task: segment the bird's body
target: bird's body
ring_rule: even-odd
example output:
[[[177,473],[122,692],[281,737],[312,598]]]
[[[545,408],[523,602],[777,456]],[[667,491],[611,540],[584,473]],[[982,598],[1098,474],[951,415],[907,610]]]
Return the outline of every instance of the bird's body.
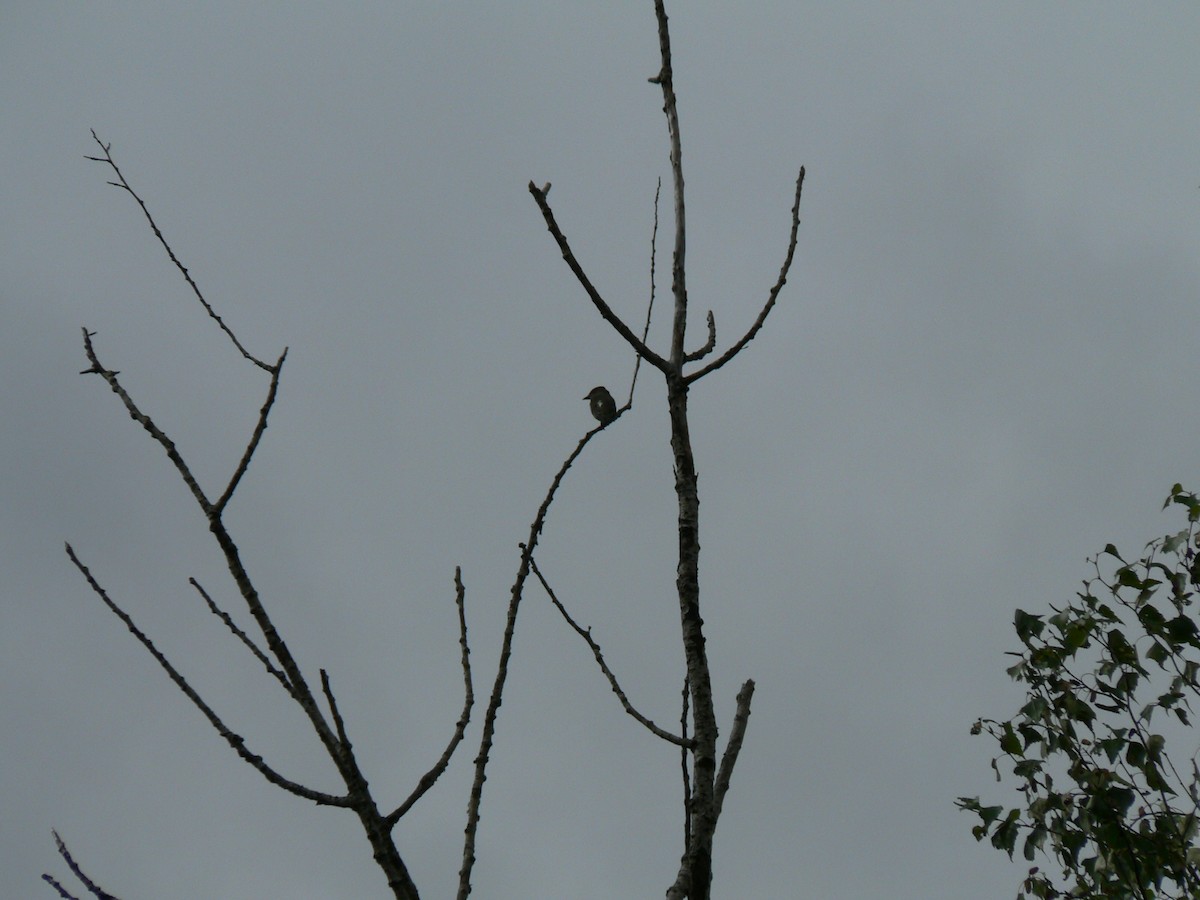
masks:
[[[616,418],[616,405],[614,399],[606,388],[602,386],[596,386],[582,399],[589,400],[591,414],[603,425],[607,425]]]

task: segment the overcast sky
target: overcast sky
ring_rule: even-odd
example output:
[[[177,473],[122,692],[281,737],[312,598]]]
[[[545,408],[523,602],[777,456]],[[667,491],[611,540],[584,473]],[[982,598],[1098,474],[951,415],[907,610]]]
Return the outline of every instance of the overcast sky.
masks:
[[[553,473],[591,423],[582,395],[598,383],[626,396],[634,359],[573,282],[525,186],[551,180],[557,217],[594,282],[628,323],[644,317],[654,181],[669,174],[652,3],[76,3],[9,0],[0,16],[0,376],[6,386],[0,442],[0,797],[0,896],[47,897],[42,871],[66,875],[49,832],[57,827],[93,877],[122,898],[384,897],[386,889],[353,816],[284,795],[237,759],[68,564],[65,539],[234,728],[286,776],[336,792],[336,775],[295,712],[186,584],[192,575],[231,610],[238,604],[202,517],[164,456],[85,366],[80,327],[215,493],[234,467],[268,386],[197,307],[128,196],[108,186],[88,129],[101,134],[201,287],[253,354],[270,359],[290,348],[272,424],[227,517],[253,578],[309,676],[328,668],[366,771],[385,806],[404,798],[447,741],[462,704],[452,574],[462,565],[480,707],[452,769],[397,828],[398,843],[425,897],[453,895],[470,774],[518,548]],[[746,353],[692,390],[692,434],[701,478],[702,599],[723,733],[743,679],[758,681],[748,736],[716,836],[716,897],[1010,898],[1024,869],[974,839],[954,796],[1012,799],[991,780],[988,743],[967,733],[977,715],[1011,716],[1021,696],[1005,675],[1014,606],[1037,611],[1073,596],[1090,555],[1110,541],[1133,551],[1179,524],[1158,506],[1175,480],[1199,488],[1195,404],[1200,323],[1200,8],[1190,4],[671,4],[688,195],[692,346],[712,308],[722,347],[746,330],[779,272],[797,167],[808,169],[796,263],[776,311]],[[531,586],[484,798],[475,896],[505,900],[661,897],[679,865],[679,757],[624,715],[584,646]],[[643,368],[632,412],[590,444],[560,490],[537,558],[562,598],[599,641],[635,704],[659,723],[677,722],[682,670],[674,580],[674,500],[662,379]],[[659,297],[668,287],[669,203],[664,208]],[[665,298],[650,341],[667,347]]]

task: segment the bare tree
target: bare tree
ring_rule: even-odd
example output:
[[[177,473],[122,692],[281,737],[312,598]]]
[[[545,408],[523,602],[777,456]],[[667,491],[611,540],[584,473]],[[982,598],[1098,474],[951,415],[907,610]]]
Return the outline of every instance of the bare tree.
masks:
[[[654,0],[661,66],[649,81],[661,89],[668,132],[674,218],[671,283],[673,305],[670,347],[661,355],[647,344],[654,297],[658,196],[651,248],[651,288],[645,323],[639,335],[616,314],[580,265],[548,201],[550,185],[527,187],[571,271],[598,312],[635,351],[628,400],[617,410],[606,392],[589,394],[599,424],[581,439],[556,472],[522,542],[496,673],[483,723],[467,810],[464,846],[457,893],[460,900],[470,894],[483,789],[508,672],[519,609],[531,573],[568,623],[586,642],[626,712],[658,738],[680,748],[683,789],[683,849],[678,870],[666,891],[666,897],[705,900],[710,896],[714,834],[749,719],[754,682],[747,680],[738,692],[729,738],[720,746],[699,589],[699,498],[688,412],[688,396],[692,385],[732,360],[758,334],[786,282],[796,249],[804,168],[796,180],[789,235],[781,268],[757,317],[741,337],[718,355],[715,317],[707,312],[707,340],[698,350],[687,352],[686,219],[682,151],[668,24],[663,0]],[[535,553],[551,503],[570,468],[596,435],[615,424],[631,409],[641,361],[660,371],[666,385],[678,515],[677,589],[684,662],[684,686],[679,734],[663,729],[635,708],[588,630],[578,625],[536,564]],[[110,147],[92,132],[101,154],[88,158],[106,165],[114,178],[109,183],[127,192],[142,209],[148,224],[200,304],[245,359],[268,375],[268,387],[258,420],[227,482],[215,493],[203,488],[173,441],[133,399],[114,370],[101,363],[92,332],[82,329],[87,366],[81,373],[101,376],[129,414],[162,448],[202,512],[258,635],[248,635],[194,578],[189,581],[208,607],[299,707],[342,780],[345,789],[333,794],[315,790],[283,775],[247,746],[104,588],[68,543],[65,551],[93,591],[141,643],[235,752],[272,784],[316,804],[349,809],[358,819],[395,898],[414,900],[419,894],[391,834],[396,824],[444,772],[467,730],[474,699],[461,571],[454,578],[464,690],[462,713],[443,752],[402,801],[385,805],[374,795],[360,766],[326,671],[320,668],[320,695],[308,684],[304,670],[270,616],[223,517],[258,448],[276,398],[287,348],[272,363],[251,354],[212,306],[164,236],[145,203],[120,170]],[[109,896],[88,880],[59,840],[60,852],[72,870],[96,896]],[[71,896],[54,879],[44,876],[64,896]]]

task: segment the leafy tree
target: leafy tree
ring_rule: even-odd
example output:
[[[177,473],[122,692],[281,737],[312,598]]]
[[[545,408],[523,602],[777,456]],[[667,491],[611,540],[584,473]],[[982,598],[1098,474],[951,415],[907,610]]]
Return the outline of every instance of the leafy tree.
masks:
[[[1051,862],[1051,872],[1034,865],[1021,884],[1017,898],[1200,898],[1200,851],[1194,845],[1200,823],[1200,775],[1196,748],[1172,758],[1166,744],[1196,747],[1190,704],[1200,691],[1200,638],[1195,607],[1200,578],[1199,499],[1176,483],[1162,507],[1179,506],[1186,514],[1185,528],[1148,543],[1141,558],[1128,562],[1112,543],[1089,561],[1094,571],[1074,601],[1048,615],[1016,610],[1013,624],[1022,647],[1007,674],[1027,686],[1027,700],[1011,720],[979,719],[971,733],[986,733],[998,743],[1000,755],[991,761],[998,782],[1009,769],[1023,797],[1018,806],[983,805],[978,797],[960,797],[956,805],[979,816],[972,833],[1012,856],[1019,845],[1025,860],[1034,861],[1040,854]]]

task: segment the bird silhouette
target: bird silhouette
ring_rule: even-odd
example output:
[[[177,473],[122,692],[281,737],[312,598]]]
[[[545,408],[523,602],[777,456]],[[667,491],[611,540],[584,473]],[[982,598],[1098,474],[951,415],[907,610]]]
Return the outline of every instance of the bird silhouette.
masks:
[[[604,386],[596,386],[582,399],[589,400],[591,414],[603,425],[607,425],[616,418],[616,405],[612,396]]]

